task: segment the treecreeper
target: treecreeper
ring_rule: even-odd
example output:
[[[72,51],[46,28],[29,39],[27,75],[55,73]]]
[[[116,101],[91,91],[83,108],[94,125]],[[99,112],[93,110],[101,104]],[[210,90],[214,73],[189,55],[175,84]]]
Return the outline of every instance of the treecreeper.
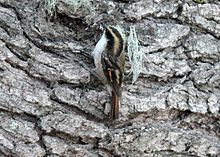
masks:
[[[121,31],[120,31],[115,27],[110,26],[106,28],[105,29],[101,38],[96,45],[92,53],[93,57],[94,57],[94,61],[96,68],[95,67],[95,72],[99,78],[103,83],[106,87],[110,95],[111,99],[111,119],[115,119],[119,118],[119,109],[121,96],[122,88],[121,88],[123,80],[124,74],[125,57],[124,53],[125,45],[125,38]]]

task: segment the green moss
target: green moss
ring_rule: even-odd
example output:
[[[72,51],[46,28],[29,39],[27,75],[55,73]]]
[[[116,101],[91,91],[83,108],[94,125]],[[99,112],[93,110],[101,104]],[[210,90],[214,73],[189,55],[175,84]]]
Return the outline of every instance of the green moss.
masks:
[[[128,38],[128,52],[129,60],[131,64],[131,73],[133,74],[132,83],[134,83],[137,79],[142,69],[142,60],[143,52],[140,46],[137,35],[135,29],[135,27],[130,27],[130,34]]]

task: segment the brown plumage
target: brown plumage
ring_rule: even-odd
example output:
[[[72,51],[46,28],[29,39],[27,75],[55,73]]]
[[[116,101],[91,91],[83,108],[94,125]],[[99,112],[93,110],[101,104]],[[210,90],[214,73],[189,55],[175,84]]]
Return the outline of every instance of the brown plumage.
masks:
[[[112,103],[111,111],[111,115],[112,119],[117,119],[119,116],[119,109],[121,94],[121,88],[123,79],[124,69],[125,59],[124,52],[125,42],[123,36],[116,28],[112,27],[107,27],[104,32],[104,33],[94,49],[93,54],[96,66],[96,71],[98,75],[103,82],[106,86],[111,96],[111,105]]]

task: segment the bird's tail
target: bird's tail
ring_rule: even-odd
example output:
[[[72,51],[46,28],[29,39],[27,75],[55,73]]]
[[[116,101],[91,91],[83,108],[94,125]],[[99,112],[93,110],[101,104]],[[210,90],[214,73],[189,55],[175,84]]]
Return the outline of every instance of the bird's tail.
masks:
[[[119,118],[119,100],[120,102],[119,97],[114,90],[113,92],[112,90],[112,97],[111,101],[112,105],[111,106],[111,115],[113,120]]]

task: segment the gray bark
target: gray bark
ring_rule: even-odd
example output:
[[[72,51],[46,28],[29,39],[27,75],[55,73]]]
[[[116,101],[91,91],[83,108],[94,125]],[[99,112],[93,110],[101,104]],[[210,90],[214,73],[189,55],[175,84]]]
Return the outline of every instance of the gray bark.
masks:
[[[197,156],[202,157],[207,156],[220,157],[220,39],[220,2],[216,0],[209,0],[202,4],[197,1],[188,0],[184,1],[172,0],[168,1],[160,0],[127,0],[121,1],[95,0],[91,3],[79,5],[74,4],[70,5],[66,0],[58,0],[53,14],[47,14],[44,1],[37,0],[33,1],[23,0],[0,0],[0,156],[40,157],[45,156],[51,157],[66,156],[129,156],[163,157],[167,156],[180,157]],[[109,119],[110,104],[109,96],[102,84],[89,70],[94,67],[90,53],[102,33],[99,25],[104,23],[106,25],[121,25],[129,36],[129,26],[135,26],[139,40],[144,50],[143,63],[143,68],[137,81],[133,85],[129,76],[130,63],[126,61],[126,71],[120,110],[120,119],[114,122]]]

